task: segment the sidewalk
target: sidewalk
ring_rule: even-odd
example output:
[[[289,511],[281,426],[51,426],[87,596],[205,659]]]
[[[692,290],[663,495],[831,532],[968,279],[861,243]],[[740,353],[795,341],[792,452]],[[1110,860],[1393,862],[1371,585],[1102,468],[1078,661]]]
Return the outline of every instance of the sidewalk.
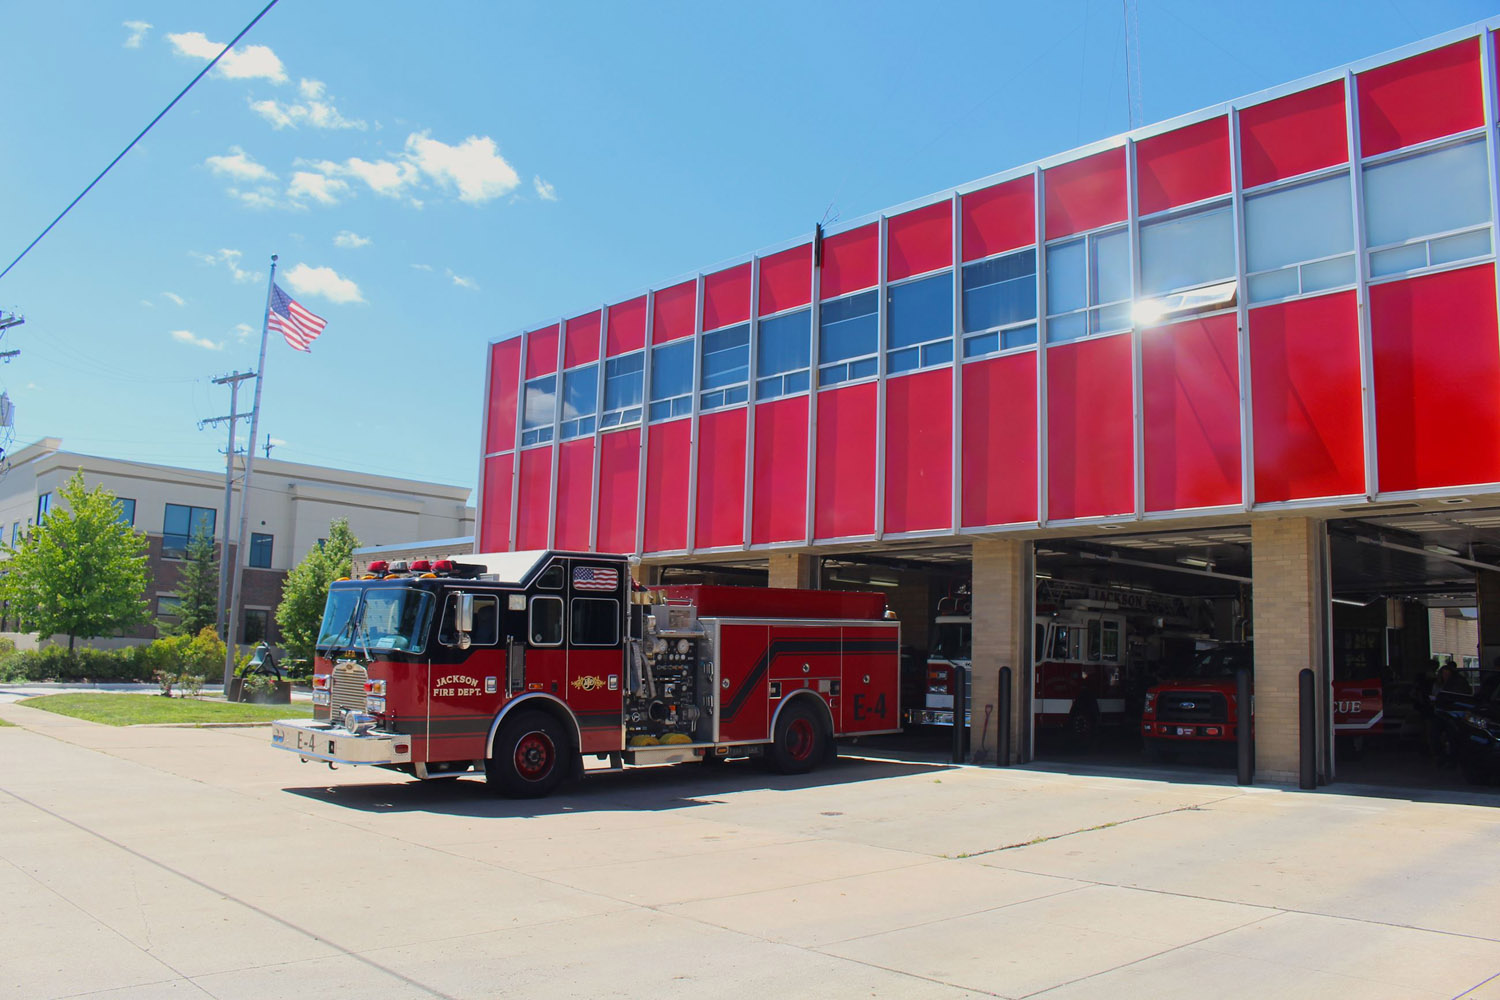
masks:
[[[1440,801],[856,759],[801,778],[773,777],[743,762],[597,773],[545,802],[498,801],[475,779],[421,785],[387,772],[320,767],[268,748],[265,730],[111,729],[3,703],[0,716],[23,727],[0,729],[0,882],[11,916],[5,996],[409,997],[1052,997],[1500,998],[1499,812],[1495,795]]]

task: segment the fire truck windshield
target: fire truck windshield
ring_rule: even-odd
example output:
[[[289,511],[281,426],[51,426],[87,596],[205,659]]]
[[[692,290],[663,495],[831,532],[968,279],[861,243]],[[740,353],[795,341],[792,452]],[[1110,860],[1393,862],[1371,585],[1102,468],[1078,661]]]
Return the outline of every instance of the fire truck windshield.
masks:
[[[972,627],[969,622],[939,622],[936,626],[936,639],[933,650],[934,655],[941,658],[953,660],[966,660],[971,657]]]
[[[1240,667],[1250,667],[1252,663],[1252,655],[1248,646],[1241,644],[1227,644],[1217,647],[1200,651],[1194,658],[1192,662],[1180,675],[1185,679],[1200,679],[1198,680],[1233,678]]]
[[[425,648],[433,604],[432,595],[426,591],[407,587],[347,587],[331,587],[317,644],[320,649],[333,647],[364,650],[396,650],[420,654]]]

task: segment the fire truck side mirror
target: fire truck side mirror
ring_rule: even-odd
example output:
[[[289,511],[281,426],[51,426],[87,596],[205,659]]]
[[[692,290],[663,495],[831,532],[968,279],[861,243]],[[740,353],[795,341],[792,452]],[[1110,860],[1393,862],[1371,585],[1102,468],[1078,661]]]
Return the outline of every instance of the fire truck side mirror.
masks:
[[[455,631],[465,635],[473,631],[474,605],[474,598],[472,594],[461,593],[457,595],[455,618]]]

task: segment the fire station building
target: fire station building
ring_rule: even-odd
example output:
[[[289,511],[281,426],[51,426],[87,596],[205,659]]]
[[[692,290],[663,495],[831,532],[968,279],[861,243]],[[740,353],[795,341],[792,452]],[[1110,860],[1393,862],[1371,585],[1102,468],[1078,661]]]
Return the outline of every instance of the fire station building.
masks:
[[[1319,780],[1341,773],[1331,692],[1339,671],[1380,684],[1390,753],[1408,743],[1430,657],[1451,654],[1475,681],[1500,653],[1500,360],[1494,226],[1497,178],[1497,20],[1039,161],[796,239],[494,341],[489,348],[477,548],[482,551],[552,548],[637,553],[651,572],[795,586],[886,587],[916,657],[931,649],[938,600],[957,587],[972,605],[972,744],[976,758],[994,760],[998,668],[1014,667],[1014,753],[1023,760],[1045,752],[1033,675],[1044,619],[1073,598],[1125,609],[1129,655],[1162,676],[1172,656],[1230,643],[1253,647],[1256,780],[1294,780],[1298,772],[1300,671],[1315,672]],[[1437,621],[1477,620],[1474,648],[1437,649]],[[1119,728],[1139,741],[1139,710]]]

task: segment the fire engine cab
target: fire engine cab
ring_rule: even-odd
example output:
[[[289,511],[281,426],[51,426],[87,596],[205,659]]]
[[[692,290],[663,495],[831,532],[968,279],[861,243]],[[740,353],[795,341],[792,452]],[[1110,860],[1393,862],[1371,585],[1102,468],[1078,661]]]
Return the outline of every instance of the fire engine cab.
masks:
[[[520,798],[546,795],[582,767],[583,754],[594,754],[616,766],[758,756],[783,773],[803,773],[832,753],[834,738],[899,731],[899,623],[887,617],[882,594],[696,585],[645,589],[633,585],[626,557],[572,552],[522,551],[402,564],[372,563],[363,578],[337,581],[331,586],[316,647],[313,719],[274,722],[271,744],[307,760],[382,766],[429,780],[480,770],[495,790]]]

